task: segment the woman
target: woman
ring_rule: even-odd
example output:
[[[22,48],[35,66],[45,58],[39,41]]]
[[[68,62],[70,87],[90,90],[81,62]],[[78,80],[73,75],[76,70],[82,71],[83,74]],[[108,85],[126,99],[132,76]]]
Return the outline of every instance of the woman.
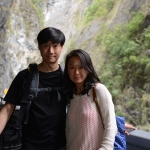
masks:
[[[113,148],[116,132],[117,134],[117,129],[115,117],[114,106],[111,95],[105,86],[101,84],[99,79],[94,69],[90,56],[85,51],[78,49],[79,50],[74,50],[69,53],[66,58],[65,65],[65,82],[68,89],[68,94],[70,101],[70,106],[68,107],[67,118],[66,130],[67,144],[67,149],[70,150],[113,150]],[[102,116],[101,118],[93,99],[93,95],[92,91],[94,86],[95,91],[99,106],[101,111]],[[104,124],[104,128],[103,126],[102,122]]]

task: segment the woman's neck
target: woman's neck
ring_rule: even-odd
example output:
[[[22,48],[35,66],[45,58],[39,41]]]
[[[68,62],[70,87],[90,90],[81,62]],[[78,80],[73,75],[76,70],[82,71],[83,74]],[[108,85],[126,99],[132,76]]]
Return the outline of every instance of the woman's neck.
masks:
[[[50,72],[56,71],[59,67],[60,66],[56,63],[57,64],[50,64],[43,62],[38,65],[38,70],[42,72],[47,72],[45,73]]]
[[[82,85],[78,85],[78,87],[76,84],[76,88],[75,93],[76,95],[80,95],[83,90],[84,89],[83,84]]]

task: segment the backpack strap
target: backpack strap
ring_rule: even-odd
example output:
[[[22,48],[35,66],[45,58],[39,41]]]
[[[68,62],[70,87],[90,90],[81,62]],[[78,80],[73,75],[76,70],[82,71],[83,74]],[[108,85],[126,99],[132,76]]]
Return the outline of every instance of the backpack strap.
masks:
[[[58,97],[58,101],[62,100],[61,99],[61,96],[59,92],[59,90],[63,90],[64,88],[64,86],[62,87],[52,87],[42,88],[38,88],[39,82],[39,75],[37,67],[37,64],[33,63],[31,65],[30,63],[28,68],[29,74],[27,80],[27,85],[26,85],[24,93],[21,101],[22,105],[20,108],[18,117],[17,118],[15,127],[16,129],[20,128],[21,125],[25,114],[25,117],[24,124],[27,124],[29,117],[29,112],[31,105],[33,99],[37,97],[38,92],[43,91],[49,91],[47,92],[54,90],[58,91],[57,92]],[[62,65],[58,65],[60,66],[60,70],[62,75],[62,81],[65,81],[63,80],[64,74],[64,67]],[[64,83],[62,84],[64,85]]]
[[[62,90],[64,90],[64,86],[65,88],[64,83],[64,79],[63,81],[64,77],[64,67],[62,65],[58,65],[60,66],[60,70],[62,75],[62,79],[63,85],[62,87],[52,87],[42,88],[38,88],[38,86],[31,86],[30,90],[37,94],[39,92],[45,92],[56,91],[57,93],[58,101],[61,101],[61,96],[59,91]]]
[[[26,86],[21,102],[22,104],[18,113],[18,114],[15,126],[16,130],[20,128],[24,117],[26,111],[25,121],[25,125],[27,123],[29,116],[29,109],[31,105],[31,102],[33,99],[37,94],[33,92],[34,93],[31,93],[30,88],[31,87],[34,85],[38,85],[34,82],[36,82],[35,79],[39,80],[38,79],[38,74],[36,78],[35,76],[35,74],[37,71],[36,72],[37,68],[37,64],[30,64],[29,66],[30,70],[27,78],[27,82]]]
[[[28,102],[29,101],[33,99],[33,96],[34,98],[37,94],[35,90],[35,94],[34,92],[31,92],[30,88],[36,88],[38,85],[39,76],[37,68],[37,64],[33,63],[34,64],[29,64],[29,65],[28,69],[29,73],[27,80],[27,84],[25,88],[25,91],[22,98],[21,103],[26,105]]]
[[[9,138],[10,141],[14,141],[15,140],[19,138],[17,137],[22,137],[22,133],[21,131],[22,127],[22,123],[24,116],[25,115],[25,122],[23,123],[27,124],[29,116],[29,112],[32,100],[33,100],[33,98],[37,96],[37,92],[35,91],[31,91],[30,88],[32,87],[36,87],[38,86],[39,74],[38,76],[37,64],[30,64],[29,66],[30,70],[27,78],[27,82],[23,95],[21,102],[22,104],[18,113],[18,114],[14,128],[15,130],[15,134]],[[25,114],[26,113],[26,116]]]
[[[46,88],[37,88],[39,89],[35,88],[31,88],[32,91],[35,91],[35,89],[37,93],[42,91],[45,92],[56,91],[57,92],[58,100],[59,101],[61,101],[61,96],[59,92],[59,90],[64,90],[64,87],[48,87]]]
[[[24,100],[24,103],[26,103],[26,113],[25,117],[24,124],[27,124],[29,117],[29,112],[31,105],[33,99],[37,97],[39,81],[39,75],[37,67],[37,64],[30,64],[29,66],[30,70],[32,73],[32,79],[31,84],[29,89],[28,98],[26,102]],[[36,90],[31,90],[33,88]]]

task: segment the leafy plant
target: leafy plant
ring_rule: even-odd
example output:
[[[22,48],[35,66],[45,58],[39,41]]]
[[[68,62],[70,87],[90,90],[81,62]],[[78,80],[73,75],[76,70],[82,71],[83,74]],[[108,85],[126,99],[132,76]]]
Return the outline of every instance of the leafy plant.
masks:
[[[115,2],[115,0],[106,0],[108,1],[104,0],[93,0],[93,2],[91,6],[87,8],[87,9],[85,13],[84,22],[86,23],[93,20],[94,19],[105,15],[112,9]]]
[[[144,19],[144,15],[140,12],[135,13],[134,11],[133,15],[135,15],[128,24],[126,28],[127,28],[129,36],[133,36],[135,33],[139,32],[143,23]]]
[[[147,48],[150,48],[150,28],[146,28],[148,29],[145,29],[144,34],[143,32],[144,38],[144,43]]]
[[[117,110],[116,112],[116,116],[125,116],[121,110]]]
[[[43,10],[42,10],[40,5],[39,4],[47,0],[30,0],[30,3],[32,7],[36,12],[38,16],[40,24],[40,27],[43,28],[44,24],[44,17]]]

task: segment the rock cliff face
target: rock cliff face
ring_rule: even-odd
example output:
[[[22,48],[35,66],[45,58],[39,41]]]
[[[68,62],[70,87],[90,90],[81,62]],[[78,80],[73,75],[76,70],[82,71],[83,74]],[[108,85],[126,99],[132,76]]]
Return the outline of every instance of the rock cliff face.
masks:
[[[93,61],[95,67],[99,75],[101,75],[101,68],[104,64],[106,56],[103,47],[97,46],[96,42],[96,38],[98,34],[100,35],[105,26],[109,28],[114,29],[117,24],[123,25],[127,23],[131,20],[132,13],[140,10],[146,17],[149,12],[149,8],[150,4],[149,0],[115,0],[115,4],[110,13],[106,16],[97,18],[84,25],[84,14],[87,8],[92,5],[94,1],[90,0],[25,0],[1,0],[0,3],[0,86],[0,96],[2,96],[4,89],[9,87],[13,79],[18,72],[19,71],[26,68],[29,63],[34,62],[39,63],[41,59],[37,45],[36,38],[38,33],[42,28],[50,26],[58,28],[64,32],[66,37],[66,43],[64,49],[60,58],[59,62],[64,63],[64,58],[66,53],[71,50],[80,48],[87,51],[90,55]],[[150,23],[150,19],[146,19],[144,26],[147,27]],[[134,111],[131,116],[136,115],[139,113]],[[127,90],[131,91],[130,89]]]
[[[23,69],[28,66],[26,65],[30,62],[35,61],[40,58],[37,57],[38,55],[37,47],[35,41],[34,42],[37,33],[40,29],[38,18],[35,11],[33,9],[28,1],[11,0],[7,1],[3,0],[6,2],[2,2],[1,7],[0,18],[3,17],[0,22],[2,30],[1,28],[0,32],[3,33],[0,36],[1,45],[4,47],[0,47],[1,67],[0,82],[1,82],[0,93],[2,96],[4,88],[8,88],[12,80],[19,70]]]
[[[13,0],[1,0],[0,5],[0,85],[1,85],[0,89],[0,93],[2,96],[2,91],[3,87],[7,87],[8,85],[8,78],[10,77],[9,70],[9,65],[7,62],[6,64],[7,58],[5,54],[7,52],[7,48],[5,47],[7,47],[6,32],[6,21],[8,17],[9,13],[9,11],[11,7]]]
[[[67,50],[67,44],[69,41],[69,39],[74,38],[78,31],[77,29],[77,25],[81,23],[84,16],[84,13],[88,6],[90,6],[92,0],[64,0],[62,1],[60,0],[52,3],[48,3],[47,5],[47,9],[44,13],[45,19],[45,26],[52,26],[62,30],[64,33],[66,37],[66,42],[63,53],[62,54],[60,58],[60,61],[63,61],[64,59],[64,55]]]
[[[139,10],[146,12],[145,13],[145,17],[148,12],[148,10],[146,10],[144,11],[145,5],[149,5],[147,0],[131,0],[133,1],[127,0],[117,0],[115,6],[108,17],[103,17],[99,19],[99,18],[94,20],[85,26],[78,28],[78,31],[69,39],[73,41],[73,46],[70,48],[81,48],[87,51],[89,51],[88,52],[92,58],[94,65],[99,73],[100,72],[99,63],[100,65],[100,60],[102,64],[104,60],[104,55],[103,50],[101,47],[97,47],[96,42],[96,35],[100,33],[101,33],[102,27],[106,26],[110,28],[114,28],[117,24],[125,25],[131,18],[131,13],[136,12]],[[80,18],[81,20],[79,21],[83,20]]]
[[[36,38],[38,33],[43,27],[52,26],[58,28],[64,32],[66,36],[66,41],[72,36],[76,34],[77,14],[79,17],[83,17],[84,12],[87,7],[91,4],[91,0],[81,0],[77,1],[73,0],[72,1],[66,0],[63,1],[45,0],[38,2],[37,3],[31,0],[3,0],[0,3],[0,55],[1,59],[0,60],[0,95],[3,95],[3,89],[8,88],[16,74],[21,70],[26,68],[30,62],[34,62],[38,63],[41,59],[37,46]],[[63,60],[65,52],[62,53],[60,60],[64,61]],[[66,46],[64,46],[64,52],[66,51]]]
[[[12,80],[19,70],[26,68],[29,63],[34,62],[40,62],[41,59],[39,53],[37,46],[36,39],[37,34],[43,27],[52,26],[61,29],[65,33],[66,37],[66,43],[64,47],[64,50],[60,58],[60,62],[63,62],[65,54],[68,50],[75,48],[81,48],[87,51],[91,54],[95,67],[100,62],[97,60],[103,59],[103,55],[96,55],[102,51],[99,47],[95,47],[95,35],[100,31],[102,26],[105,21],[109,27],[113,28],[117,24],[123,24],[127,23],[130,18],[131,12],[140,10],[144,9],[144,4],[149,2],[146,0],[118,0],[113,14],[108,18],[99,20],[99,19],[93,21],[87,25],[84,26],[80,25],[83,21],[84,13],[88,6],[92,5],[92,0],[65,0],[61,1],[49,0],[44,0],[36,3],[31,0],[1,0],[0,5],[0,69],[0,85],[1,83],[0,91],[1,95],[4,89],[9,87]],[[41,23],[43,20],[43,24]]]

